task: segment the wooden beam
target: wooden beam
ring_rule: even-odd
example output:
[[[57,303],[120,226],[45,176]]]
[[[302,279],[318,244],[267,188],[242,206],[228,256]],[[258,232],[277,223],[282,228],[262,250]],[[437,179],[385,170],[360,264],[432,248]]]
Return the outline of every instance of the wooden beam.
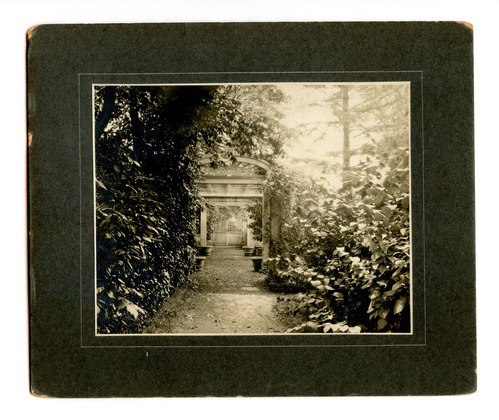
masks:
[[[235,156],[236,161],[243,163],[246,163],[251,164],[255,166],[261,167],[263,169],[267,171],[270,169],[270,164],[262,160],[258,160],[256,159],[243,156]],[[200,162],[201,165],[206,165],[212,162],[212,155],[207,154],[203,157]]]
[[[263,193],[254,193],[234,194],[230,193],[222,194],[214,192],[200,192],[201,197],[207,197],[207,198],[211,197],[216,198],[214,197],[223,198],[259,198],[263,197]]]
[[[196,181],[197,184],[227,184],[246,185],[250,184],[260,185],[264,183],[265,177],[257,177],[259,178],[253,177],[249,178],[231,177],[217,177],[211,178],[205,177],[205,179],[203,180]]]

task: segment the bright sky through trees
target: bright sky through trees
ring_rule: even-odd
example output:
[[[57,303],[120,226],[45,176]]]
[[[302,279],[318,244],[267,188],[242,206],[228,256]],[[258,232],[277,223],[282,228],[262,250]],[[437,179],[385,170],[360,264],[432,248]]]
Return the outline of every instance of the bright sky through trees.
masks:
[[[290,157],[323,160],[330,160],[341,152],[343,147],[343,131],[328,99],[338,93],[340,84],[280,84],[279,86],[288,99],[281,105],[280,110],[284,116],[282,123],[289,128],[292,136],[287,143],[285,149]],[[354,132],[351,136],[350,147],[353,151],[371,140],[365,135]],[[352,109],[362,103],[363,99],[355,88],[350,90],[350,105]],[[363,84],[350,84],[349,86],[356,88],[363,86],[380,86],[384,85],[388,88],[403,83]],[[408,92],[406,88],[405,101],[408,105]],[[404,124],[409,127],[408,117]],[[409,83],[404,83],[407,87]]]

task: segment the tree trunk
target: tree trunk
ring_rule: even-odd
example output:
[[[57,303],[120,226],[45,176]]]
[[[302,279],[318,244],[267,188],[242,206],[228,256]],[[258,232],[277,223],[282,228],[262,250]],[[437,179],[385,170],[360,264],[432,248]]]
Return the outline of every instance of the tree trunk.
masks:
[[[145,147],[144,143],[143,134],[144,129],[139,117],[138,110],[138,99],[139,89],[131,87],[129,92],[130,98],[130,115],[131,133],[133,140],[133,146],[134,152],[138,160],[142,163],[144,163],[145,155]]]
[[[343,84],[340,88],[342,93],[342,115],[343,137],[343,170],[345,171],[349,169],[350,165],[350,120],[349,97],[349,87]]]
[[[110,120],[114,111],[116,100],[116,86],[107,86],[104,88],[103,99],[103,108],[101,113],[96,116],[95,129],[95,140],[99,139]]]

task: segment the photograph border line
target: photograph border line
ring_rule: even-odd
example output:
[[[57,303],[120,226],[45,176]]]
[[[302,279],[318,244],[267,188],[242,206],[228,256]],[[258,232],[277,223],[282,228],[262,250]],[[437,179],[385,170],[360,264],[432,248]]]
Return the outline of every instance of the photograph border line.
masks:
[[[79,199],[80,235],[79,245],[80,257],[79,266],[80,284],[80,348],[195,348],[199,347],[208,348],[223,348],[308,347],[417,347],[426,346],[427,342],[426,325],[427,318],[426,297],[425,208],[424,149],[424,100],[423,70],[402,70],[392,71],[300,71],[278,72],[177,72],[143,73],[77,73],[78,82],[79,166],[79,187],[80,195]],[[208,75],[281,74],[374,74],[376,73],[388,74],[393,73],[419,73],[421,78],[421,135],[422,199],[423,285],[423,343],[379,344],[325,344],[245,345],[147,345],[83,345],[83,312],[82,233],[82,168],[81,133],[82,129],[81,106],[81,76],[135,76]],[[93,83],[90,85],[103,85],[122,86],[126,85],[143,86],[176,85],[223,85],[290,84],[374,84],[411,82],[400,80],[386,81],[354,82],[350,81],[332,82],[276,82],[233,82],[157,83]],[[96,333],[96,319],[94,319],[95,338],[128,337],[268,337],[290,337],[294,336],[321,337],[325,334],[296,333],[256,334],[149,334],[114,334],[108,335]],[[414,295],[412,274],[413,266],[411,262],[411,333],[365,333],[341,334],[342,337],[346,336],[353,337],[365,336],[385,337],[414,336],[414,312],[413,301]],[[92,148],[95,152],[94,119],[94,115],[92,112]],[[95,184],[93,190],[94,204],[94,242],[95,238]],[[93,166],[92,173],[95,178],[95,153],[93,153]],[[411,219],[411,260],[412,258],[412,216]],[[409,119],[410,131],[412,128],[412,120]],[[92,110],[94,99],[92,94]],[[412,193],[410,199],[412,203]]]

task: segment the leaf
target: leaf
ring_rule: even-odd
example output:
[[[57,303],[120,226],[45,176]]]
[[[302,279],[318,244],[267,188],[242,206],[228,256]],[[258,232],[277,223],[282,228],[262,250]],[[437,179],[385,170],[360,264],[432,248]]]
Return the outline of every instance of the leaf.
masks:
[[[342,332],[347,332],[349,329],[348,325],[341,325],[339,329]]]
[[[333,332],[338,332],[340,330],[341,324],[335,323],[337,324],[332,324],[332,328]]]
[[[305,324],[306,326],[306,330],[314,332],[317,331],[318,328],[318,324],[312,321],[310,321]]]
[[[387,320],[383,318],[378,319],[377,328],[378,331],[381,330],[386,327],[387,323]]]
[[[97,183],[102,189],[107,190],[107,188],[105,186],[101,181],[97,179],[96,181]]]
[[[389,312],[389,308],[383,308],[379,310],[379,314],[380,318],[384,319],[388,316]]]
[[[402,267],[400,267],[392,274],[392,278],[395,278],[399,276],[402,270]],[[398,282],[397,284],[399,284]]]
[[[112,214],[109,214],[104,220],[103,219],[99,225],[99,227],[101,227],[105,224],[109,222],[112,216]]]
[[[373,215],[375,220],[380,221],[386,224],[388,223],[388,217],[386,216],[382,213],[376,210]]]
[[[406,304],[407,300],[408,299],[404,296],[397,300],[394,306],[393,314],[397,314],[401,312],[402,312]]]
[[[136,319],[138,318],[139,314],[146,314],[146,310],[145,312],[143,309],[136,305],[131,302],[127,301],[126,306],[126,310]]]
[[[399,201],[400,205],[401,206],[403,210],[407,210],[409,206],[409,196],[406,196]]]
[[[394,284],[392,288],[392,290],[397,290],[401,287],[405,285],[404,284],[400,282],[398,282]]]
[[[392,216],[393,212],[393,210],[387,206],[384,206],[381,210],[386,217],[389,218]]]

